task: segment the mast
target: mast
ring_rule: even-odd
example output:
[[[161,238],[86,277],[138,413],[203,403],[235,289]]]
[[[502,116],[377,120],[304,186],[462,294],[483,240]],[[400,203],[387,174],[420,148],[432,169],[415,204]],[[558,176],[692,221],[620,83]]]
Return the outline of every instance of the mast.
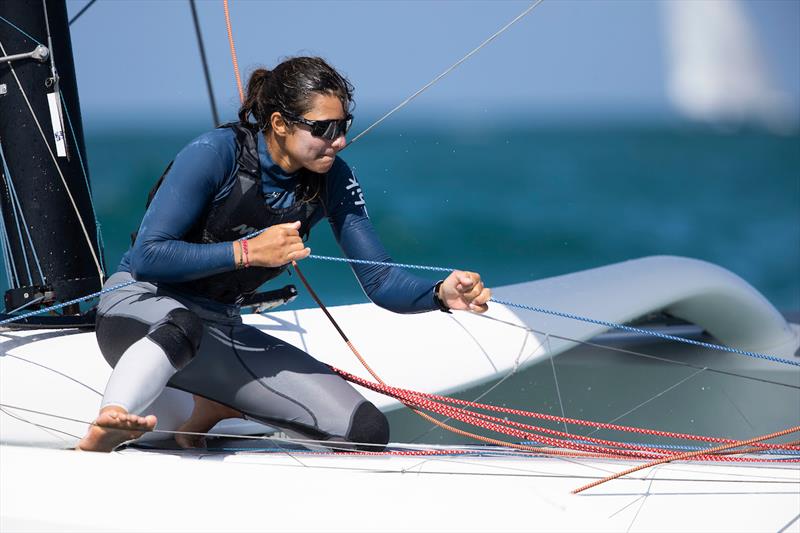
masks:
[[[102,252],[91,196],[80,109],[65,0],[0,0],[0,152],[2,180],[0,184],[0,238],[9,289],[5,294],[6,314],[23,307],[27,310],[79,297],[99,290],[105,278]],[[74,314],[80,311],[73,305],[65,314]]]

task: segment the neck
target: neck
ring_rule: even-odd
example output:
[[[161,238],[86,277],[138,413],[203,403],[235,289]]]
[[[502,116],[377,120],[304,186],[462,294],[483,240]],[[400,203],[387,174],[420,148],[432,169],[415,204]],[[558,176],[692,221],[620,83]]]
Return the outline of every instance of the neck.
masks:
[[[273,132],[270,131],[265,133],[266,148],[272,161],[282,168],[285,172],[290,174],[300,169],[302,165],[291,158],[286,150],[283,142],[275,136]]]

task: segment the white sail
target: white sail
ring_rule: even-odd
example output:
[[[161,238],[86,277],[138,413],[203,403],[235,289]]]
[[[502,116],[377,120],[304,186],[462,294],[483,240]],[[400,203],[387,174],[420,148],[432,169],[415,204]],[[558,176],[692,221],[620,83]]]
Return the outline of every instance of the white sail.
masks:
[[[797,117],[791,112],[786,96],[777,89],[770,78],[769,70],[759,46],[757,35],[742,6],[737,0],[662,0],[668,64],[667,96],[679,112],[689,119],[721,124],[757,123],[774,131],[793,130],[797,125]]]

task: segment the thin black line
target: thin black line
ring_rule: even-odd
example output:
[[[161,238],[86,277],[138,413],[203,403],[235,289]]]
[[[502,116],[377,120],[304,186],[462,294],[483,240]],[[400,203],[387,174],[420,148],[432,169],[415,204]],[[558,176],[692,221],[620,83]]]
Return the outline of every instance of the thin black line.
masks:
[[[69,24],[70,26],[89,9],[97,0],[90,0],[71,20],[70,18]]]
[[[205,49],[200,26],[196,8],[195,0],[190,0],[190,4],[194,26],[203,68],[205,80],[209,97],[214,125],[214,127],[218,126],[220,123],[215,101],[206,55]]]

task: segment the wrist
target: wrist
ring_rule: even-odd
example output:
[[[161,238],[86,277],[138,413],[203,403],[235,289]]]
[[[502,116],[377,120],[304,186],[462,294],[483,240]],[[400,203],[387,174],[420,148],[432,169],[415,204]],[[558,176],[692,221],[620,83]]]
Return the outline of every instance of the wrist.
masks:
[[[435,304],[440,311],[447,313],[451,313],[450,308],[445,304],[444,300],[441,296],[441,288],[444,280],[439,280],[435,285],[433,289],[433,299]]]
[[[242,261],[245,268],[250,268],[249,246],[248,239],[243,239],[240,241],[242,252]]]
[[[235,269],[238,270],[244,268],[242,249],[240,241],[237,240],[232,242]]]

